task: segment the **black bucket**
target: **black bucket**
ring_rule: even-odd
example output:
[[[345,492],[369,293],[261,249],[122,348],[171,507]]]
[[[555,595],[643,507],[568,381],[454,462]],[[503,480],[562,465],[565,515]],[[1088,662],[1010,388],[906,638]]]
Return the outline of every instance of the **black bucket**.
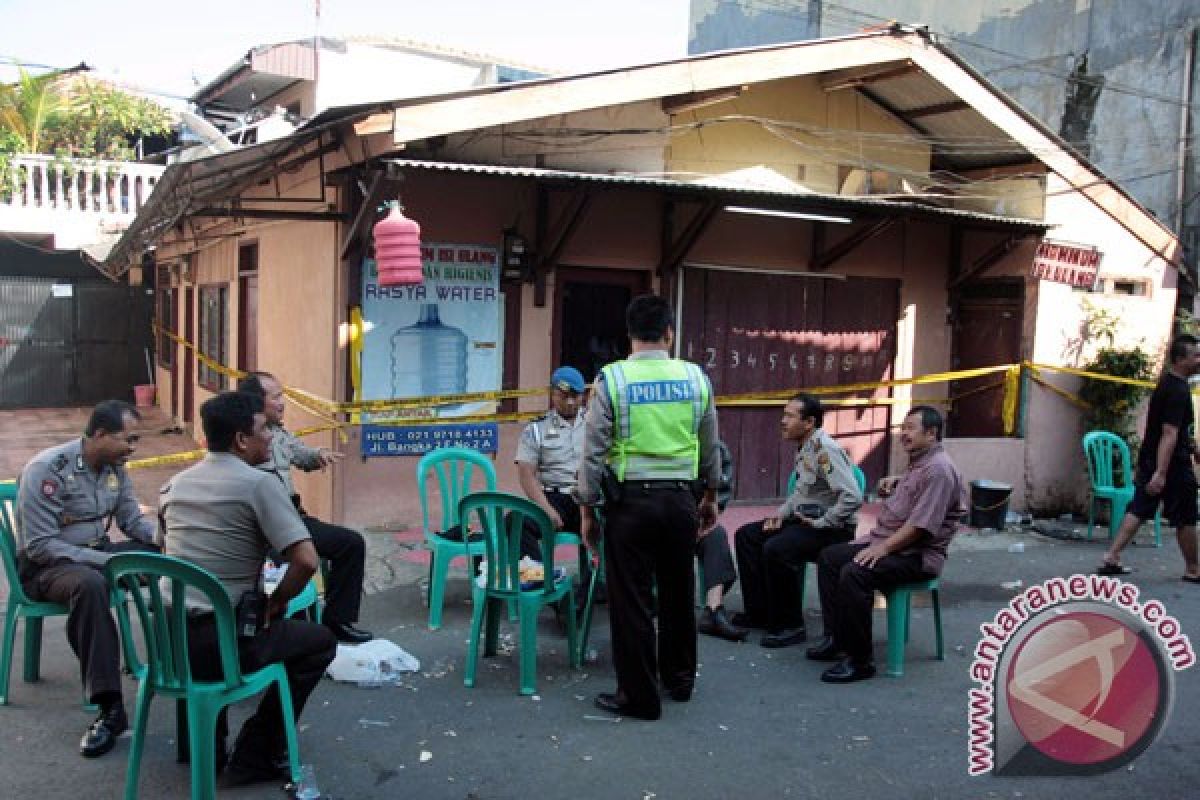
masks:
[[[971,482],[970,500],[971,508],[969,518],[969,525],[976,528],[988,528],[1000,530],[1004,528],[1012,489],[1011,485],[988,480],[976,480]]]

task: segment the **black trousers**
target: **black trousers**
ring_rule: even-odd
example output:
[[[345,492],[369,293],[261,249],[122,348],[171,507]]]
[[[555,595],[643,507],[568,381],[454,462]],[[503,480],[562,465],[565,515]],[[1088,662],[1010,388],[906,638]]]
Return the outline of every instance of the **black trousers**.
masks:
[[[832,637],[837,647],[858,663],[872,662],[872,614],[875,590],[886,590],[898,585],[928,579],[935,576],[923,569],[920,554],[886,556],[869,569],[854,563],[853,557],[868,546],[864,541],[833,545],[823,550],[818,560],[818,580],[825,634]]]
[[[633,707],[648,713],[660,712],[659,679],[667,690],[694,685],[697,647],[695,617],[692,609],[694,589],[693,552],[699,521],[696,498],[689,489],[640,488],[635,482],[625,482],[621,502],[607,505],[604,539],[612,646],[618,693]],[[654,586],[657,590],[658,626],[656,631],[651,612]]]
[[[95,567],[64,559],[47,566],[39,566],[22,558],[21,569],[21,583],[32,600],[59,603],[68,606],[66,631],[69,644],[79,661],[82,681],[90,702],[97,703],[115,694],[119,698],[121,693],[120,644],[116,623],[110,609],[109,586],[102,571]],[[122,541],[99,548],[108,553],[131,552],[159,552],[157,547],[135,541]]]
[[[823,549],[833,544],[850,541],[854,531],[843,528],[814,528],[794,522],[785,523],[778,531],[764,531],[763,520],[742,526],[734,535],[745,613],[754,621],[774,633],[789,628],[804,627],[803,602],[799,588],[800,571],[810,562],[815,562]]]
[[[704,575],[704,588],[706,592],[719,584],[727,594],[738,578],[731,549],[728,542],[728,535],[724,526],[718,525],[694,544],[694,551],[702,566]]]
[[[283,662],[287,674],[295,715],[298,720],[307,700],[336,654],[337,640],[327,627],[295,619],[274,619],[269,626],[252,639],[238,639],[239,663],[243,671],[254,671],[270,663]],[[264,693],[255,713],[243,725],[235,747],[235,756],[241,765],[269,767],[286,746],[278,688],[272,687]],[[188,630],[189,660],[194,677],[200,680],[217,680],[222,677],[215,622],[210,614],[190,621]],[[227,732],[226,714],[223,709],[218,721],[217,742],[223,745]]]
[[[302,513],[302,519],[311,536],[319,557],[329,562],[322,620],[327,622],[354,623],[359,617],[365,572],[365,543],[363,537],[356,531],[320,520]]]
[[[579,507],[571,495],[547,491],[546,496],[549,503],[557,511],[563,522],[561,531],[579,533],[581,527]],[[544,561],[541,546],[541,540],[536,526],[531,521],[526,520],[522,533],[520,552],[522,556],[527,556],[540,562]]]

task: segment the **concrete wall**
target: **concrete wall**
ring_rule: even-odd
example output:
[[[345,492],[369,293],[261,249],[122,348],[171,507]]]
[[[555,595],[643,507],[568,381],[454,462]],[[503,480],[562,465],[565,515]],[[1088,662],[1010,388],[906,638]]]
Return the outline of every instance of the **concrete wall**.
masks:
[[[1189,157],[1181,187],[1178,172],[1186,57],[1200,19],[1200,6],[1193,0],[980,0],[968,3],[957,0],[858,0],[850,5],[798,0],[763,3],[756,0],[691,0],[690,53],[843,35],[891,20],[926,24],[949,46],[1051,129],[1061,133],[1163,221],[1176,230],[1181,198],[1186,201],[1200,185],[1197,160]],[[1183,207],[1184,229],[1178,231],[1186,241],[1200,229],[1200,203],[1192,201]],[[1101,88],[1096,96],[1076,92],[1070,78],[1085,56],[1088,83]],[[1191,103],[1200,91],[1200,58],[1193,61]]]
[[[694,131],[675,133],[667,154],[669,171],[679,175],[734,176],[753,178],[754,173],[770,172],[757,180],[763,187],[802,186],[816,192],[838,194],[845,176],[839,165],[864,162],[904,175],[929,172],[929,149],[927,145],[899,148],[886,144],[865,144],[849,153],[836,135],[827,135],[830,130],[862,131],[872,134],[911,134],[911,130],[857,92],[824,92],[817,77],[804,76],[753,85],[737,98],[673,116],[671,123],[677,127],[697,125]],[[734,115],[749,118],[735,123],[718,119]],[[756,123],[754,119],[770,120],[770,126]]]

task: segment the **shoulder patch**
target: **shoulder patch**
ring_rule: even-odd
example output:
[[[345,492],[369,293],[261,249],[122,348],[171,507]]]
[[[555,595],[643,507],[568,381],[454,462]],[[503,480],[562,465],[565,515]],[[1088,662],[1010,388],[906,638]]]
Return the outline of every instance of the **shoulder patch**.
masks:
[[[59,487],[57,483],[52,479],[46,478],[41,482],[41,493],[47,497],[51,497],[55,495]]]

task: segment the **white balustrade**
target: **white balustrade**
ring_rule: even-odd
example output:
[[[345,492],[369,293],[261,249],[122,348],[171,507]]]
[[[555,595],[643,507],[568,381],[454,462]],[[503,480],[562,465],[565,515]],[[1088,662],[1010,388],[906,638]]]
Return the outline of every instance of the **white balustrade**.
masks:
[[[127,162],[66,158],[44,155],[16,155],[11,158],[8,185],[0,187],[0,211],[7,209],[48,212],[76,215],[127,223],[132,220],[149,197],[157,180],[166,168],[162,166]]]

